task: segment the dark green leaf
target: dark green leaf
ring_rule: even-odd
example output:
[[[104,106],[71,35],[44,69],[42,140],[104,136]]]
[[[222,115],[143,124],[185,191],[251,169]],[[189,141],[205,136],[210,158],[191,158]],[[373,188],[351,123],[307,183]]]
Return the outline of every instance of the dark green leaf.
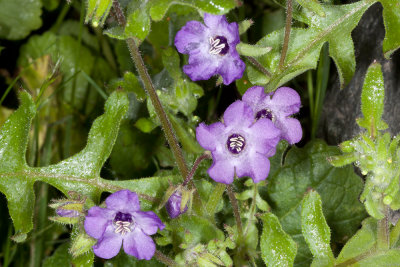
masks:
[[[311,251],[314,257],[317,262],[325,262],[324,266],[333,266],[334,257],[330,247],[330,236],[331,234],[330,229],[326,222],[322,209],[322,205],[320,196],[316,191],[312,190],[304,197],[302,202],[301,213],[301,222],[302,232],[307,244]]]
[[[272,210],[279,218],[285,232],[291,235],[299,246],[296,260],[299,265],[308,267],[311,256],[304,239],[301,235],[301,224],[300,220],[301,212],[301,201],[305,193],[311,188],[315,190],[319,193],[324,204],[323,211],[332,233],[333,242],[342,242],[347,238],[353,235],[358,228],[361,221],[366,215],[363,206],[358,199],[363,187],[363,183],[360,177],[355,174],[352,166],[348,166],[340,168],[334,168],[327,162],[326,158],[340,154],[338,147],[327,146],[323,141],[316,141],[308,144],[303,148],[292,147],[287,154],[285,160],[285,164],[281,167],[281,157],[280,153],[271,159],[271,169],[266,192],[266,196],[262,195],[271,206]]]
[[[55,267],[53,266],[62,267],[70,267],[72,258],[68,251],[68,243],[63,243],[63,244],[59,246],[51,256],[46,258],[43,263],[42,267]]]
[[[271,267],[276,266],[293,266],[294,260],[296,255],[297,247],[296,243],[293,240],[282,228],[277,217],[271,213],[267,213],[261,216],[263,223],[263,230],[260,241],[261,253],[263,259],[266,265]]]
[[[39,28],[42,24],[41,16],[42,10],[41,11],[42,4],[41,0],[33,0],[29,1],[23,0],[0,0],[0,38],[15,40],[22,39],[29,35],[30,32]]]

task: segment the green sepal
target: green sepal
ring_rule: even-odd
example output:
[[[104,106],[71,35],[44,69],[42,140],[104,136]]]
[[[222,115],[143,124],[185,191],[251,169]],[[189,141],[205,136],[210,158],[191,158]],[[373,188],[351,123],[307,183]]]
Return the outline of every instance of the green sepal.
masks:
[[[340,144],[339,143],[339,148],[342,152],[347,153],[349,153],[354,152],[355,148],[354,150],[353,141],[351,140],[347,141],[345,141]]]
[[[240,55],[247,56],[258,57],[266,54],[272,50],[272,47],[264,47],[262,46],[252,45],[244,43],[239,43],[236,47],[236,49]]]
[[[333,266],[334,262],[334,257],[332,251],[330,247],[330,229],[325,219],[322,209],[322,203],[321,199],[319,195],[316,191],[312,190],[307,193],[302,202],[301,211],[301,223],[302,233],[310,250],[314,257],[314,260],[312,266]]]
[[[92,238],[85,233],[83,232],[78,232],[80,231],[78,226],[75,226],[73,230],[71,246],[69,250],[73,258],[79,257],[80,256],[92,250],[92,246],[96,244],[97,241],[93,238]]]
[[[66,217],[52,216],[54,217],[49,217],[49,221],[50,219],[51,221],[65,225],[69,224],[72,225],[77,224],[79,221],[79,217]]]
[[[390,207],[392,210],[396,210],[400,209],[400,191],[398,191],[396,195],[393,198],[391,204],[390,202]]]
[[[399,192],[400,188],[399,183],[400,174],[400,170],[398,170],[397,175],[394,177],[392,179],[389,185],[385,190],[384,192],[385,196],[383,200],[385,205],[390,205],[398,192]]]
[[[373,217],[378,220],[380,220],[384,218],[385,216],[384,210],[385,208],[383,203],[381,199],[374,197],[376,193],[372,192],[365,197],[365,200],[364,204],[367,211],[369,215]]]
[[[355,153],[351,153],[349,154],[341,155],[328,157],[327,159],[333,167],[342,167],[346,165],[350,164],[354,162],[358,159],[357,155]]]
[[[104,22],[108,15],[112,6],[112,0],[87,0],[87,12],[85,20],[85,24],[91,21],[93,26],[95,27],[99,26],[103,26]]]
[[[289,235],[283,231],[282,227],[279,222],[278,218],[272,213],[266,213],[261,216],[263,223],[263,229],[260,241],[261,255],[263,260],[266,265],[271,267],[276,266],[293,266],[293,265],[297,250],[297,245]]]
[[[254,21],[250,19],[241,21],[239,24],[239,35],[242,35],[243,34],[253,25]]]

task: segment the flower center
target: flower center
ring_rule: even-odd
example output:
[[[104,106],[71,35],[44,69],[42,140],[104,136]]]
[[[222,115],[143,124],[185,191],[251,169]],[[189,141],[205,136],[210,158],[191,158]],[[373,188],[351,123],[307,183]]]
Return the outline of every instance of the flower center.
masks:
[[[220,55],[224,55],[228,53],[229,47],[227,40],[224,36],[216,36],[215,38],[211,37],[210,36],[209,42],[210,46],[209,53],[215,55],[219,54]]]
[[[255,118],[257,119],[255,120],[258,120],[262,118],[266,118],[269,119],[274,122],[275,120],[275,116],[270,109],[263,109],[258,112],[257,113]]]
[[[238,154],[243,151],[243,150],[245,146],[245,138],[242,136],[238,134],[233,134],[229,136],[227,142],[227,147],[230,152],[234,154]]]
[[[126,233],[131,232],[131,228],[130,227],[133,223],[132,217],[131,214],[127,213],[118,212],[115,217],[114,219],[114,223],[116,227],[115,229],[115,233],[120,233],[121,235],[125,235]]]

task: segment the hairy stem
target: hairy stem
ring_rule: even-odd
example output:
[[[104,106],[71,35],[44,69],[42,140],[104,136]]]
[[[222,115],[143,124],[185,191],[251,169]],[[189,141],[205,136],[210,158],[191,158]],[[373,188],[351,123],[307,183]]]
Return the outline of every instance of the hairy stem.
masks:
[[[193,165],[191,170],[187,176],[183,184],[181,185],[185,186],[190,182],[194,175],[200,163],[205,159],[209,159],[210,157],[211,156],[207,153],[205,153],[203,154],[197,158]]]
[[[178,168],[183,178],[188,177],[188,171],[186,163],[184,159],[182,151],[174,134],[173,129],[165,111],[157,95],[156,91],[146,67],[137,45],[133,38],[126,39],[126,41],[132,58],[140,76],[143,82],[145,88],[156,111],[158,117],[162,126],[164,133],[177,162]],[[126,20],[119,4],[118,0],[113,0],[113,5],[118,23],[124,28],[126,24]]]
[[[388,207],[385,207],[385,217],[382,219],[378,221],[377,236],[377,246],[378,250],[388,250],[390,246],[389,230],[388,217]]]
[[[249,56],[246,56],[246,57],[250,62],[252,64],[260,71],[266,76],[269,77],[271,77],[271,73],[260,63],[253,57]]]
[[[233,189],[231,185],[227,185],[227,192],[232,206],[237,226],[238,232],[238,238],[240,241],[243,235],[242,222],[241,223],[240,213],[237,200],[234,194],[234,193]]]
[[[292,0],[287,0],[287,8],[286,6],[287,14],[286,19],[285,30],[284,41],[279,64],[279,69],[281,69],[283,68],[286,56],[288,50],[290,33],[291,32],[292,16],[292,10],[293,12],[292,4]]]
[[[157,260],[164,264],[168,266],[178,266],[178,264],[172,259],[168,257],[158,250],[156,250],[154,256]]]
[[[250,215],[247,222],[245,230],[245,235],[247,235],[250,225],[254,218],[254,216],[256,209],[256,200],[258,191],[257,184],[254,185],[253,197],[250,209]]]

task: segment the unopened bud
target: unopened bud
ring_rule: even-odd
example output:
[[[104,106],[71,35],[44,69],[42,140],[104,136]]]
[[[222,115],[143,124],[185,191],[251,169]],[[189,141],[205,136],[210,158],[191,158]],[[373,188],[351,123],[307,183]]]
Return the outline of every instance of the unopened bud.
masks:
[[[187,203],[183,204],[186,206],[183,208],[181,208],[182,202],[182,194],[179,190],[177,191],[176,191],[171,195],[166,204],[166,209],[170,217],[171,218],[175,218],[182,214],[186,212],[188,208]]]

